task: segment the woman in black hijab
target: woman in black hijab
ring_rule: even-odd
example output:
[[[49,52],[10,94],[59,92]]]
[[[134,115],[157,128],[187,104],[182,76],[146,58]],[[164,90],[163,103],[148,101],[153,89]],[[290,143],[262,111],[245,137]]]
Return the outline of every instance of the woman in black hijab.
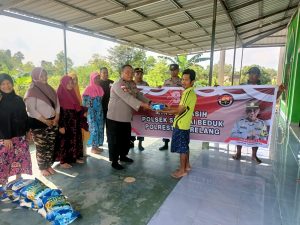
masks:
[[[18,178],[23,174],[32,174],[32,168],[28,142],[27,143],[26,136],[28,129],[28,118],[25,106],[23,100],[20,96],[16,95],[13,86],[13,81],[11,77],[7,74],[0,74],[0,185],[6,184],[9,177],[16,175],[16,178]]]

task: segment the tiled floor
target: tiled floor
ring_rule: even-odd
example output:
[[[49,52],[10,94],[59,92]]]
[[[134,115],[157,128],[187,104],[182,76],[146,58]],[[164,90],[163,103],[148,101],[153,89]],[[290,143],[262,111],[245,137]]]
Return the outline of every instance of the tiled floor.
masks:
[[[235,225],[239,224],[248,225],[259,225],[270,224],[281,225],[279,207],[276,198],[275,186],[272,173],[272,167],[268,164],[269,160],[264,159],[264,164],[260,165],[251,162],[249,157],[245,157],[243,161],[235,161],[230,159],[227,154],[209,150],[202,151],[197,161],[194,162],[192,171],[178,183],[166,200],[148,224],[153,225],[169,224],[176,225]]]
[[[296,180],[300,175],[299,165],[300,143],[294,134],[300,133],[300,129],[293,132],[288,126],[287,130],[284,122],[273,128],[278,133],[274,136],[270,149],[259,149],[258,155],[263,159],[263,163],[258,165],[250,160],[251,148],[244,148],[242,161],[231,160],[231,156],[234,152],[234,146],[220,145],[212,143],[208,146],[199,142],[192,141],[190,145],[191,153],[192,170],[189,175],[178,181],[170,177],[170,173],[178,167],[178,155],[165,151],[156,150],[162,143],[160,139],[146,138],[145,144],[146,150],[141,152],[136,149],[130,151],[130,156],[136,161],[131,165],[126,165],[126,171],[114,171],[109,165],[107,148],[101,156],[90,154],[85,165],[77,165],[68,170],[55,167],[57,174],[47,179],[40,177],[33,157],[35,175],[52,187],[59,187],[68,198],[72,205],[81,212],[83,217],[72,224],[104,225],[206,225],[300,225],[300,187]],[[45,220],[35,212],[19,208],[12,204],[0,202],[0,225],[21,225],[25,224],[36,225],[46,224]],[[130,184],[123,181],[128,176],[136,178],[136,182]]]
[[[250,160],[251,148],[243,150],[244,156],[241,161],[237,161],[231,160],[229,153],[233,150],[231,145],[229,151],[226,146],[222,145],[212,149],[212,143],[209,149],[202,151],[199,157],[193,164],[193,168],[189,175],[181,179],[165,201],[147,225],[236,225],[300,225],[300,183],[295,180],[300,177],[299,163],[300,149],[299,135],[300,131],[299,127],[292,125],[293,132],[283,120],[279,123],[274,125],[274,133],[270,151],[267,149],[260,149],[258,153],[263,160],[262,164],[258,165]]]

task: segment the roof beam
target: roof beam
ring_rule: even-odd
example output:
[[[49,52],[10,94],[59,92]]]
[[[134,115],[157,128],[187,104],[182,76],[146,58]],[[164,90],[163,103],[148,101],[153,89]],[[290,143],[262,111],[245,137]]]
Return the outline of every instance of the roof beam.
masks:
[[[90,16],[94,17],[98,16],[96,14],[80,8],[78,7],[76,7],[68,3],[64,2],[60,0],[46,0],[52,2],[53,2],[65,7],[78,12],[83,13]]]
[[[286,28],[287,24],[285,25],[283,25],[266,31],[259,33],[255,35],[251,35],[251,36],[244,38],[247,39],[255,36],[259,36],[250,41],[247,42],[242,46],[245,47],[254,43],[260,40],[277,32],[285,28]],[[265,35],[262,35],[263,34]]]
[[[273,25],[277,23],[279,23],[283,22],[288,19],[289,21],[290,19],[290,17],[286,17],[284,18],[270,22],[266,24],[261,25],[259,28],[261,28]],[[255,28],[249,29],[243,32],[239,32],[240,36],[241,35],[254,31],[259,29],[256,27]]]
[[[198,43],[207,42],[211,40],[210,36],[208,35],[201,35],[203,36],[196,35],[198,36],[189,37],[190,42],[196,44]],[[174,44],[184,41],[182,40],[175,40],[177,41],[172,41],[172,44]],[[225,32],[216,33],[216,36],[221,35],[225,33],[229,33],[227,32],[229,31]],[[230,35],[226,35],[226,36],[220,38],[226,38],[233,37],[231,33]],[[148,40],[143,42],[138,42],[144,45],[147,45],[147,41],[150,41]],[[198,39],[203,39],[206,38],[208,38],[204,40],[200,40]],[[158,46],[160,45],[159,43]]]
[[[171,35],[166,36],[168,37],[172,37],[177,36],[181,33],[187,34],[195,32],[195,29],[190,29],[192,30],[185,30],[178,33],[175,33]],[[210,37],[210,35],[204,34],[197,34],[196,36],[192,36],[188,37],[189,40],[197,38],[203,38]],[[226,33],[233,32],[230,30],[228,31],[216,33],[216,35],[220,35]],[[163,38],[167,37],[165,36],[167,35],[163,35],[161,36],[155,36],[156,39]],[[139,43],[143,43],[143,44],[148,42],[150,40],[146,40],[146,41],[139,42]],[[231,35],[232,37],[232,34]]]
[[[28,0],[10,0],[10,1],[4,4],[0,4],[0,11],[3,10],[5,10],[15,7],[20,4],[26,2],[30,1]],[[31,1],[33,0],[29,0]]]
[[[121,2],[117,0],[106,0],[108,1],[123,8],[125,10],[127,6],[128,5],[126,5]]]
[[[235,23],[231,15],[230,15],[228,7],[225,1],[226,0],[219,0],[220,3],[228,18],[230,22],[230,24],[232,28],[234,33],[236,34],[239,41],[241,45],[243,44],[242,39],[240,37],[239,33],[237,31],[237,27],[236,29]]]
[[[192,19],[187,20],[182,22],[176,22],[178,23],[169,24],[168,26],[160,27],[162,28],[157,28],[145,31],[138,32],[134,34],[120,36],[120,37],[125,38],[126,38],[142,34],[151,33],[149,32],[157,31],[169,28],[175,26],[182,25],[188,23],[194,22],[200,20],[209,18],[206,16],[201,16],[203,17],[199,17]],[[221,15],[223,14],[219,14],[217,15]]]
[[[233,7],[229,9],[228,10],[229,14],[230,13],[239,9],[244,8],[250,5],[263,1],[264,0],[251,0],[253,1],[249,1],[243,4]]]
[[[237,28],[243,26],[244,26],[251,23],[267,18],[281,13],[285,12],[289,10],[294,9],[298,7],[298,5],[294,5],[294,6],[289,7],[286,9],[280,10],[273,13],[268,14],[263,16],[249,21],[236,25]]]
[[[104,17],[115,15],[121,13],[125,11],[130,11],[153,4],[163,1],[166,1],[164,0],[150,0],[146,1],[138,1],[129,5],[124,9],[125,8],[119,9],[114,9],[110,11],[104,12],[106,13],[100,12],[102,13],[96,13],[96,17],[90,18],[79,18],[68,22],[69,25],[78,25],[83,23],[88,22],[99,19],[106,18]]]
[[[205,33],[211,37],[210,33],[197,21],[195,21],[196,26],[203,30]],[[169,0],[173,5],[179,9],[181,9],[184,7],[180,4],[175,0]],[[184,13],[187,17],[189,19],[194,19],[192,15],[191,15],[186,11],[184,11]],[[218,44],[217,41],[216,42],[215,40],[216,44]],[[181,35],[178,36],[182,37]]]
[[[255,34],[244,37],[243,39],[248,39],[256,36],[259,35],[266,33],[267,33],[276,29],[280,29],[278,28],[284,29],[288,24],[287,22],[286,24],[273,28],[260,32]]]
[[[168,11],[169,12],[163,12],[159,14],[149,17],[143,18],[145,19],[140,19],[132,21],[115,26],[113,26],[111,27],[106,29],[102,29],[101,32],[103,32],[117,28],[118,28],[131,25],[138,23],[145,22],[168,16],[179,13],[189,10],[197,8],[203,7],[203,5],[196,2],[196,3],[189,4],[189,5],[183,8],[180,8]],[[205,1],[208,5],[209,4],[211,0],[207,0]]]

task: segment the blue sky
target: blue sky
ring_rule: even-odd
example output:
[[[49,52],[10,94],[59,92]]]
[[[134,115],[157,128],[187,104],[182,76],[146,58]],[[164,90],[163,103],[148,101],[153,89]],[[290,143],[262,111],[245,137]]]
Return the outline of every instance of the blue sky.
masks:
[[[0,39],[0,49],[10,49],[14,53],[20,50],[25,56],[25,61],[31,61],[36,65],[40,65],[41,60],[53,61],[56,57],[56,54],[63,49],[63,31],[59,29],[46,26],[4,16],[0,16],[0,28],[1,32]],[[116,45],[115,43],[75,33],[71,32],[67,32],[68,50],[67,48],[68,55],[73,61],[75,66],[83,65],[86,64],[93,54],[97,53],[105,57],[109,48]],[[247,65],[258,64],[265,67],[273,68],[277,70],[278,66],[279,52],[279,48],[258,48],[254,49],[244,49],[244,56],[243,65]],[[232,64],[233,60],[233,50],[226,50],[226,64]],[[240,65],[241,49],[237,49],[236,67],[239,71]],[[214,63],[219,62],[219,52],[215,52],[214,57]],[[203,62],[200,64],[205,67],[209,65],[209,61]],[[148,52],[149,55],[157,56],[159,54]],[[209,52],[203,55],[209,57]]]

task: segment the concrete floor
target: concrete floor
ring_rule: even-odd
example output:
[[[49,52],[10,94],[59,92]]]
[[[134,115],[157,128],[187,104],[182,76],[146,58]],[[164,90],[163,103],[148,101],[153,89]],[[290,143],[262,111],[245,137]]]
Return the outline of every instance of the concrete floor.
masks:
[[[212,143],[208,145],[193,141],[190,143],[192,170],[189,175],[178,181],[170,177],[170,173],[178,167],[178,155],[169,152],[156,150],[162,143],[161,139],[146,138],[145,144],[146,150],[142,152],[136,149],[130,151],[130,156],[136,161],[130,165],[125,165],[127,170],[119,171],[113,170],[109,165],[107,147],[101,156],[90,154],[85,165],[76,165],[72,168],[67,170],[56,167],[57,174],[47,179],[39,176],[34,157],[33,158],[35,176],[39,177],[50,186],[60,188],[72,204],[82,215],[81,219],[76,220],[73,224],[105,225],[186,225],[300,225],[300,183],[295,182],[300,176],[300,129],[295,126],[291,128],[282,122],[274,126],[274,133],[270,149],[260,149],[258,155],[263,159],[263,163],[259,165],[250,161],[251,148],[243,148],[243,159],[239,161],[232,160],[230,156],[235,152],[234,146],[220,145]],[[0,202],[0,225],[19,225],[24,224],[37,225],[46,223],[44,219],[35,212],[17,207],[9,203]],[[123,182],[126,177],[133,177],[137,180],[132,183]]]
[[[172,154],[168,151],[159,151],[158,149],[162,142],[160,139],[146,138],[144,145],[145,149],[142,153],[136,148],[130,151],[130,156],[136,161],[132,164],[124,164],[126,169],[122,171],[117,171],[111,168],[108,158],[107,144],[104,151],[101,155],[89,154],[86,164],[78,164],[69,169],[62,169],[58,166],[54,167],[58,174],[45,178],[40,176],[37,167],[33,151],[32,155],[32,159],[34,170],[34,175],[53,188],[60,188],[68,198],[74,208],[82,214],[82,218],[71,224],[108,225],[138,225],[147,224],[156,211],[176,185],[178,181],[170,177],[170,173],[174,171],[178,165],[178,154]],[[19,208],[15,205],[10,203],[0,202],[0,225],[22,225],[27,224],[33,225],[46,224],[45,220],[37,213],[30,210]],[[200,153],[201,143],[197,142],[192,144],[191,158],[196,159]],[[123,181],[127,177],[133,177],[137,180],[133,183],[127,183]]]

